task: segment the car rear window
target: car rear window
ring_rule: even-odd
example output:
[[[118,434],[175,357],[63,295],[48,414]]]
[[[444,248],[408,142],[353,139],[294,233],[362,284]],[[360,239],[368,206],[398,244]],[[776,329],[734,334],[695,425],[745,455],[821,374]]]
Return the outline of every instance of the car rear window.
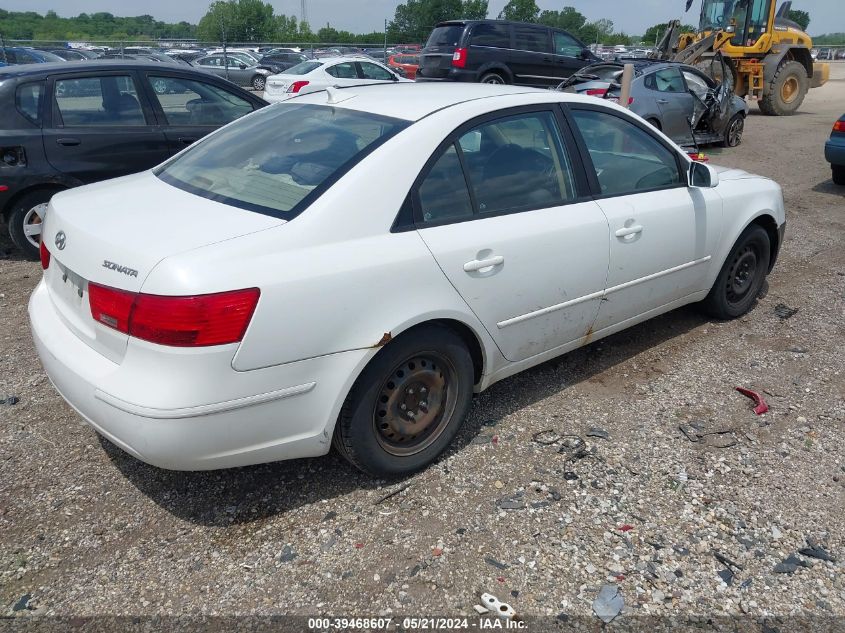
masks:
[[[464,29],[464,25],[447,25],[437,27],[432,31],[426,44],[426,47],[457,46]]]
[[[303,75],[307,74],[323,65],[323,62],[311,61],[304,61],[282,72],[282,74],[291,75]]]
[[[40,126],[41,122],[42,103],[45,91],[43,82],[28,83],[18,86],[16,92],[16,107],[18,112],[34,124]]]
[[[296,216],[334,182],[377,147],[411,123],[405,121],[357,111],[312,104],[288,105],[266,108],[239,120],[196,144],[176,158],[156,169],[155,174],[163,181],[191,193],[240,208],[288,220]]]
[[[473,28],[471,40],[471,45],[480,46],[504,48],[510,48],[510,34],[508,24],[492,23],[479,23]]]

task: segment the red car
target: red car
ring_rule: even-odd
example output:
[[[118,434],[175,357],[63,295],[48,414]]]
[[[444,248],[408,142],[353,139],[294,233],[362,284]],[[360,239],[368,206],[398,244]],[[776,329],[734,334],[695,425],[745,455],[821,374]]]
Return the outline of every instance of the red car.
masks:
[[[388,65],[393,68],[402,70],[408,79],[414,79],[418,68],[420,59],[418,54],[409,54],[403,53],[391,55],[388,60]]]

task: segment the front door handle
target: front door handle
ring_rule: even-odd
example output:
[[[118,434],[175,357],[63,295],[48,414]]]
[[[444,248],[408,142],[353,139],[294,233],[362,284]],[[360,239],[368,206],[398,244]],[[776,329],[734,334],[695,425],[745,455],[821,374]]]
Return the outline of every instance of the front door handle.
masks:
[[[58,145],[67,146],[77,146],[81,144],[80,139],[76,138],[66,137],[58,138],[56,141]]]
[[[463,268],[465,272],[474,272],[481,271],[485,269],[491,269],[504,263],[504,256],[494,256],[492,257],[480,260],[473,260],[464,264]]]
[[[637,234],[641,233],[643,230],[643,226],[639,225],[635,225],[628,227],[624,227],[619,229],[615,232],[615,236],[621,238],[625,238]]]

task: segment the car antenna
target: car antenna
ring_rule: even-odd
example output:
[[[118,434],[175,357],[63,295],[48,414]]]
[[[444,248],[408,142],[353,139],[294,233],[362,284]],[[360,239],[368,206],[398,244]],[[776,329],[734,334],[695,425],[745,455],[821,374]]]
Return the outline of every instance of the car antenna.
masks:
[[[354,93],[350,93],[345,95],[341,93],[338,86],[327,86],[326,91],[328,95],[327,104],[336,104],[352,98],[356,95]]]

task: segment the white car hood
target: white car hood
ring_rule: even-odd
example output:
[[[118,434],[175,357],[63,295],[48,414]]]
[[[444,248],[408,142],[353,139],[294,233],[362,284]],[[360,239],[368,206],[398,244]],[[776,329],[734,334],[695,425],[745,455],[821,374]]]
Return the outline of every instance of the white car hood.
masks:
[[[139,291],[150,271],[165,257],[284,224],[284,220],[236,208],[192,194],[165,183],[149,171],[62,192],[53,197],[48,211],[43,238],[48,249],[63,265],[87,280],[130,291]],[[64,247],[60,250],[55,242],[58,232],[64,232]]]
[[[725,180],[732,180],[755,179],[762,177],[754,174],[752,174],[742,169],[713,165],[714,169],[718,172],[720,181]]]

